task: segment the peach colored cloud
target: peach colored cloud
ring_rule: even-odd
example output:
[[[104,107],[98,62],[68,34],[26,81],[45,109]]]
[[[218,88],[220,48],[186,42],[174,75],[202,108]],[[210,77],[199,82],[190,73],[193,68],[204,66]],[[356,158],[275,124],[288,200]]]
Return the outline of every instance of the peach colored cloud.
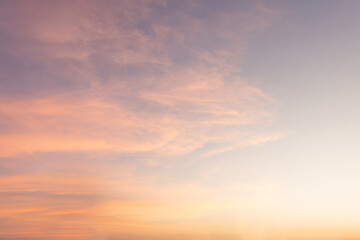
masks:
[[[53,177],[46,175],[22,175],[20,176],[1,176],[0,179],[0,200],[0,237],[4,239],[29,239],[33,238],[40,239],[87,239],[94,235],[94,223],[95,210],[99,197],[98,183],[96,179],[77,177],[69,177],[63,176]]]
[[[162,1],[91,1],[11,1],[4,3],[0,10],[0,47],[0,167],[0,193],[2,197],[0,201],[0,238],[19,239],[110,239],[113,233],[115,239],[142,239],[151,237],[158,239],[185,228],[197,236],[205,234],[215,217],[210,215],[224,210],[220,202],[207,200],[224,192],[195,184],[184,183],[159,187],[161,176],[151,172],[141,175],[137,170],[149,167],[167,168],[164,159],[169,161],[180,156],[184,157],[199,149],[203,158],[217,153],[276,140],[282,136],[281,131],[273,128],[278,103],[259,88],[241,77],[241,64],[248,42],[273,22],[277,14],[260,3],[240,4],[225,3],[218,6],[199,1]],[[192,226],[195,221],[206,217],[206,223]],[[128,155],[141,157],[141,164],[132,158]]]
[[[239,71],[238,65],[243,57],[244,44],[250,37],[268,25],[276,14],[261,5],[255,5],[247,11],[227,9],[217,12],[212,9],[205,9],[196,2],[185,3],[185,11],[171,10],[171,4],[163,1],[145,2],[123,1],[117,4],[77,1],[41,4],[35,1],[18,4],[8,3],[2,11],[7,21],[0,26],[3,32],[18,43],[17,47],[5,52],[18,62],[27,65],[34,61],[34,68],[23,68],[19,74],[5,71],[3,77],[10,80],[16,79],[20,88],[25,83],[22,97],[11,97],[16,90],[7,85],[9,98],[1,99],[0,112],[5,119],[9,119],[8,131],[0,136],[1,156],[10,156],[23,153],[70,151],[151,152],[176,155],[188,153],[210,142],[232,142],[230,148],[237,147],[239,139],[249,135],[243,126],[255,127],[270,120],[274,114],[270,107],[275,105],[275,101],[257,88],[247,83],[233,72]],[[277,134],[265,132],[257,135],[263,140]],[[7,12],[16,13],[22,17],[16,18]],[[208,10],[209,18],[201,17]]]
[[[203,80],[197,84],[195,80],[191,87],[187,86],[166,90],[143,90],[136,99],[144,104],[155,104],[155,113],[150,112],[146,109],[128,109],[125,102],[106,101],[106,97],[113,94],[114,89],[103,91],[110,94],[106,96],[86,96],[87,92],[77,92],[45,99],[40,99],[21,101],[9,100],[0,104],[0,114],[13,121],[8,133],[0,135],[1,156],[9,156],[20,153],[63,151],[141,152],[148,151],[173,154],[186,153],[209,142],[232,141],[234,146],[238,145],[244,141],[247,131],[236,129],[245,126],[255,126],[264,120],[271,119],[271,113],[265,109],[265,105],[269,98],[260,91],[242,84],[236,89],[232,89],[233,86],[199,87],[194,88],[194,85],[204,84]],[[259,139],[270,139],[265,134],[257,134]],[[257,142],[251,135],[248,141],[250,145]]]

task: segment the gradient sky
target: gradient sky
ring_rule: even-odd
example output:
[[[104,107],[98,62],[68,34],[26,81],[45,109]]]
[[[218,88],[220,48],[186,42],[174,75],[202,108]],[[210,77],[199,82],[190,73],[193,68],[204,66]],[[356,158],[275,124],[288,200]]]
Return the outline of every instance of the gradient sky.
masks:
[[[357,143],[360,136],[360,67],[360,1],[246,1],[218,0],[80,1],[0,0],[0,240],[166,240],[354,240],[360,238],[360,149]]]

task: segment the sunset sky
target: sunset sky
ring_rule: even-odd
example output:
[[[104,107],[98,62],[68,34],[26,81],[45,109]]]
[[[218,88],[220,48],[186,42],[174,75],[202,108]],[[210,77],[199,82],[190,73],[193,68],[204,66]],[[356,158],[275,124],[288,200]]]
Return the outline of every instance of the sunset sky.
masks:
[[[295,1],[187,0],[73,0],[0,0],[0,240],[356,240],[360,239],[360,1],[304,0]]]

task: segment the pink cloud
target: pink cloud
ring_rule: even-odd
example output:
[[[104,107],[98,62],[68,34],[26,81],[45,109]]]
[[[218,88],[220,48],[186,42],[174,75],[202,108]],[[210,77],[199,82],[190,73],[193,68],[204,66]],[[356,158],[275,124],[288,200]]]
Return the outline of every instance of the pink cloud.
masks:
[[[0,161],[6,172],[1,178],[2,211],[0,218],[6,219],[6,225],[0,229],[0,237],[48,239],[88,239],[94,236],[98,226],[102,226],[96,239],[103,239],[100,233],[129,234],[154,227],[154,231],[147,231],[152,236],[162,237],[161,225],[155,221],[187,221],[189,217],[200,218],[214,207],[203,203],[214,194],[210,189],[199,185],[179,184],[175,191],[171,185],[160,188],[156,186],[159,176],[138,176],[135,170],[136,164],[154,167],[166,167],[162,160],[187,155],[198,149],[203,149],[203,157],[242,147],[273,141],[283,136],[279,131],[270,127],[276,116],[277,102],[255,85],[248,82],[239,75],[241,62],[244,57],[246,46],[251,39],[272,23],[277,13],[259,4],[248,6],[214,6],[195,1],[184,1],[182,6],[172,6],[178,1],[123,1],[119,2],[81,1],[49,2],[35,1],[7,2],[1,9],[0,31],[6,38],[2,39],[0,61],[5,67],[0,69],[1,84],[0,112],[2,127],[0,131]],[[142,163],[123,158],[120,166],[111,161],[112,156],[141,155]],[[74,160],[79,156],[83,161],[65,161],[53,156],[57,154],[74,154]],[[171,226],[168,222],[165,234],[183,227],[192,229],[189,224]],[[185,204],[178,200],[185,195],[197,200]],[[97,164],[90,164],[88,158],[97,155]],[[58,163],[65,162],[74,173]],[[129,200],[120,199],[122,195],[134,197]],[[175,210],[176,214],[168,219],[166,215]],[[101,224],[95,222],[100,216],[105,221]],[[154,209],[163,214],[157,219]],[[23,165],[28,162],[34,163],[26,169]],[[132,216],[121,216],[123,210]],[[43,154],[45,159],[35,160]],[[101,172],[104,167],[109,176]],[[128,232],[117,231],[128,228]],[[199,209],[199,202],[204,206]],[[120,212],[111,213],[114,209]]]

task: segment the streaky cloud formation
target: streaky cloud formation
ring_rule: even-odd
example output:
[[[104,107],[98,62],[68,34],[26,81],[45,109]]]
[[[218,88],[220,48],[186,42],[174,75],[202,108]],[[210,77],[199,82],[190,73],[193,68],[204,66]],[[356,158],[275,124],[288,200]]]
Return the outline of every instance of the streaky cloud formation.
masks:
[[[177,3],[153,2],[90,3],[74,2],[37,4],[31,2],[22,4],[10,3],[2,10],[8,12],[14,11],[23,17],[8,16],[6,23],[13,24],[12,28],[3,25],[3,31],[20,50],[10,53],[16,47],[8,48],[3,44],[5,54],[13,59],[13,68],[21,68],[21,75],[8,68],[3,70],[3,88],[9,96],[2,100],[1,113],[13,125],[11,133],[4,134],[1,141],[4,156],[24,152],[111,150],[121,152],[153,151],[158,152],[185,153],[202,146],[207,142],[226,141],[230,143],[246,134],[244,127],[262,123],[273,116],[267,107],[272,100],[259,89],[246,83],[234,74],[243,55],[243,49],[247,36],[265,27],[275,14],[260,5],[242,13],[229,7],[222,12],[206,12],[202,4],[185,2],[182,11],[171,5]],[[197,13],[208,14],[201,17]],[[12,86],[17,80],[16,89]]]
[[[262,2],[171,1],[2,1],[0,9],[0,126],[0,193],[0,239],[170,239],[211,239],[215,237],[235,239],[242,235],[257,236],[247,228],[245,217],[233,217],[234,209],[225,205],[236,206],[236,213],[243,211],[253,201],[257,201],[263,197],[255,194],[257,188],[270,195],[278,189],[270,183],[231,184],[228,188],[216,187],[196,181],[192,182],[186,178],[173,182],[172,174],[178,168],[183,169],[196,162],[224,152],[274,141],[284,136],[284,132],[271,126],[276,119],[278,102],[254,84],[241,77],[241,64],[246,54],[247,45],[278,18],[280,11],[266,7]],[[216,166],[198,174],[205,178],[220,171]],[[236,205],[239,195],[233,192],[246,193],[241,207]],[[235,231],[240,222],[244,226]]]

